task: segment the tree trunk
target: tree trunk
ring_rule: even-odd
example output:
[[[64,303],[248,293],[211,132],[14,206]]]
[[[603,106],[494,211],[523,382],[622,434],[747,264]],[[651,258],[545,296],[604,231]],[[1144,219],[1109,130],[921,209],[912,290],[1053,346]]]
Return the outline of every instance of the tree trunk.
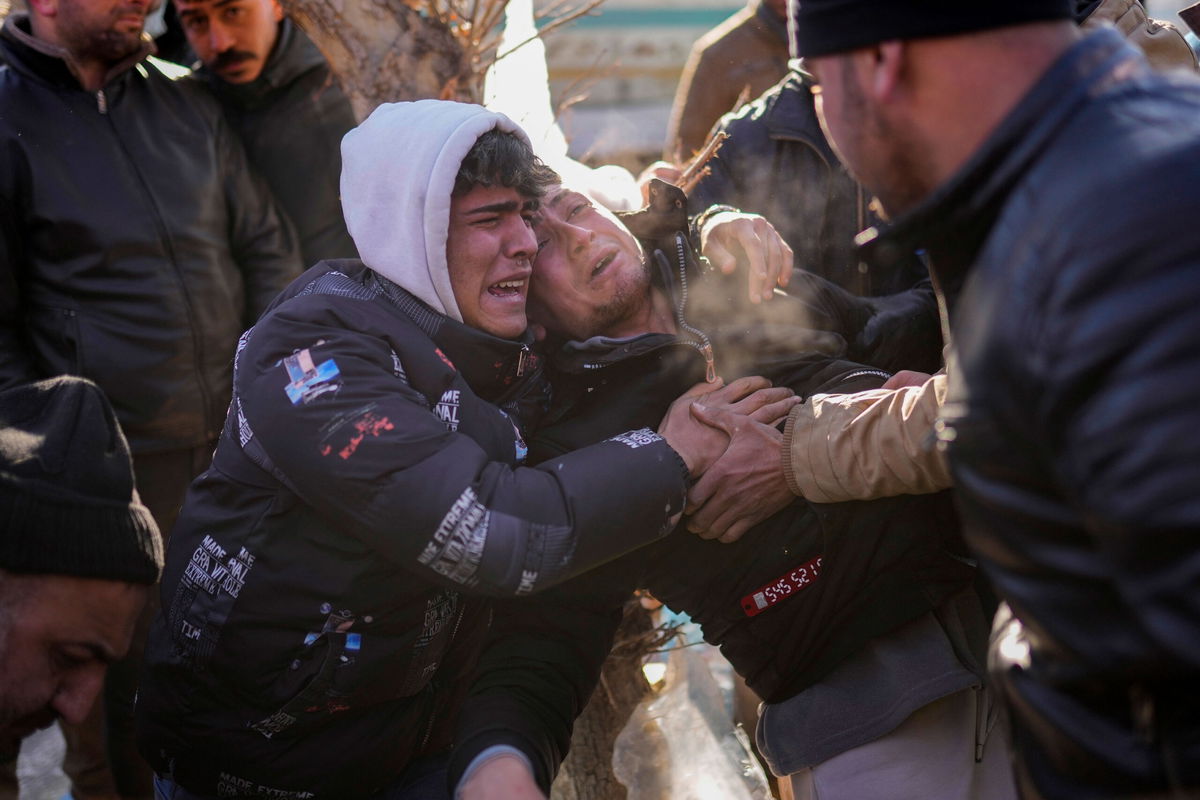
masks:
[[[286,12],[309,36],[324,55],[348,96],[359,122],[381,103],[430,98],[478,101],[480,91],[474,65],[468,57],[461,42],[444,22],[432,16],[423,16],[413,7],[402,0],[281,0]]]
[[[603,666],[600,683],[575,725],[570,751],[552,788],[552,800],[625,800],[627,791],[613,773],[612,760],[615,740],[640,702],[652,694],[642,671],[643,658],[650,652],[659,648],[672,634],[656,627],[649,612],[635,599],[628,602],[613,650]]]
[[[617,645],[603,665],[600,682],[581,716],[576,720],[570,751],[552,788],[553,800],[625,800],[628,792],[612,772],[612,757],[615,740],[637,705],[651,693],[641,669],[644,652],[621,652],[621,642],[640,640],[654,628],[649,613],[634,600],[626,605],[624,618],[617,634]]]

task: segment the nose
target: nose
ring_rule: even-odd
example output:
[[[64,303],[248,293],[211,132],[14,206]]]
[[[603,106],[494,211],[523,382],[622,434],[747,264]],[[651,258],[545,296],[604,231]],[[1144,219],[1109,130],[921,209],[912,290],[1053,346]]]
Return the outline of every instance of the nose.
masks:
[[[52,700],[51,705],[61,718],[72,724],[81,724],[91,709],[103,685],[105,666],[96,664],[71,675],[60,684]]]
[[[564,225],[565,229],[565,233],[570,251],[576,253],[586,252],[587,248],[595,237],[594,231],[584,227],[571,224],[572,223],[568,222]]]
[[[510,226],[510,234],[508,238],[508,254],[509,258],[532,260],[537,252],[537,238],[531,226],[522,217],[518,216]]]
[[[222,53],[232,48],[235,43],[234,37],[226,30],[225,26],[215,20],[211,20],[209,27],[209,32],[210,46],[215,53]]]

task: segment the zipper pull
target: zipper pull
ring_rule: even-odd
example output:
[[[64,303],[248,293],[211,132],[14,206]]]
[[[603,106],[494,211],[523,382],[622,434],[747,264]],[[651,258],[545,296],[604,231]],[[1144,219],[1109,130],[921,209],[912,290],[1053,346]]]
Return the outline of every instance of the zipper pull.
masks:
[[[717,374],[715,368],[715,361],[712,346],[708,343],[701,344],[700,351],[705,358],[706,366],[706,382],[713,383],[717,380]]]
[[[520,377],[524,375],[526,368],[528,359],[530,355],[530,350],[528,345],[522,344],[520,353],[519,353],[516,371],[516,376]]]
[[[97,105],[99,113],[103,115],[107,114],[107,100],[103,89],[101,89],[96,91]]]

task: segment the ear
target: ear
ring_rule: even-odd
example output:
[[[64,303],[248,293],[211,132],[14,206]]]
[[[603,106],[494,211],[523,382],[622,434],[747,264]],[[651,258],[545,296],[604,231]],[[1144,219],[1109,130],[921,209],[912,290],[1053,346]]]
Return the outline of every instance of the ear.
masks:
[[[281,22],[284,18],[284,11],[279,1],[280,0],[270,0],[271,2],[272,10],[271,8],[273,19],[277,22]]]
[[[28,0],[28,4],[32,13],[37,16],[51,18],[57,15],[58,0]]]
[[[884,41],[872,49],[875,59],[872,80],[872,90],[878,100],[885,101],[894,99],[901,86],[907,52],[905,42],[900,40]]]

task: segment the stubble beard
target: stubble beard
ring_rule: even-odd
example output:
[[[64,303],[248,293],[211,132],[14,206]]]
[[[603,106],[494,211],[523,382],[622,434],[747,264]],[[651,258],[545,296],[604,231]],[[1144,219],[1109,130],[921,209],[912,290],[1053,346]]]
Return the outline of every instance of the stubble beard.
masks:
[[[111,13],[111,19],[101,21],[87,18],[85,11],[69,0],[65,0],[61,8],[67,11],[59,25],[59,34],[68,50],[78,59],[98,61],[107,65],[114,65],[140,50],[144,26],[132,31],[119,31],[114,29],[116,18],[127,9],[115,8]]]
[[[640,268],[617,286],[613,296],[606,302],[596,307],[592,315],[588,328],[600,335],[607,335],[626,326],[638,316],[651,301],[650,276],[649,268],[644,259],[639,260]]]

